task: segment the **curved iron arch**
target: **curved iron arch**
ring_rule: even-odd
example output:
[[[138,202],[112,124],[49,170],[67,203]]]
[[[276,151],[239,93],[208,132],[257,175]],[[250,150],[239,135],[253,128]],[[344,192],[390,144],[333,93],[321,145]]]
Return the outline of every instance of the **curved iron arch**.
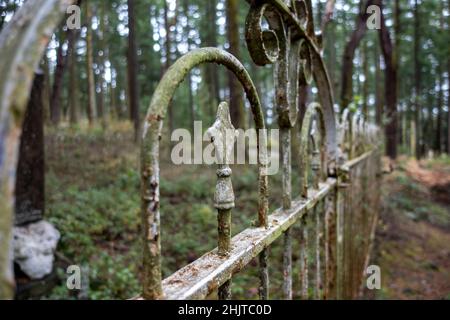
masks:
[[[310,137],[311,121],[314,115],[317,115],[319,133],[322,139],[319,148],[320,151],[323,151],[324,147],[324,143],[323,138],[326,137],[327,131],[325,124],[324,114],[322,109],[319,103],[310,103],[307,108],[303,121],[302,128],[300,134],[300,147],[299,152],[300,170],[299,174],[300,178],[300,191],[302,197],[306,198],[308,197],[307,188],[308,190],[307,180],[308,162],[307,164],[308,155],[308,144]],[[321,164],[326,163],[327,154],[324,153],[325,159],[321,159]]]
[[[144,289],[143,296],[148,299],[156,299],[162,297],[161,276],[161,267],[159,219],[159,143],[162,132],[163,122],[170,102],[177,88],[191,70],[199,65],[207,63],[216,63],[224,66],[236,76],[244,88],[254,119],[258,137],[259,190],[258,218],[260,226],[267,226],[268,198],[268,181],[266,173],[267,161],[267,154],[263,151],[267,150],[267,142],[264,134],[260,136],[260,130],[265,128],[265,121],[258,93],[248,73],[240,61],[228,52],[215,48],[202,48],[191,51],[177,60],[168,70],[154,92],[146,117],[143,129],[141,148],[141,177],[142,215],[144,226]]]

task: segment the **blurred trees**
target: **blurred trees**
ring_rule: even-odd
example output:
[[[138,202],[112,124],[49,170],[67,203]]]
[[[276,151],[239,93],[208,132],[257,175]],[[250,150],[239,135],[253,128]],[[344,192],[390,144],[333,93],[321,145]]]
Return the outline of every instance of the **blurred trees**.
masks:
[[[129,0],[83,0],[82,30],[68,30],[63,24],[53,37],[42,64],[46,80],[44,86],[44,113],[47,122],[57,125],[65,122],[74,125],[90,122],[106,125],[111,121],[131,121],[138,134],[139,123],[145,113],[155,87],[166,69],[180,56],[196,48],[209,46],[222,48],[237,56],[249,71],[259,91],[269,125],[276,123],[272,67],[257,68],[250,59],[243,36],[244,24],[249,5],[244,0]],[[359,2],[347,0],[312,0],[317,32],[324,31],[324,55],[340,109],[347,106],[384,126],[390,139],[388,151],[393,155],[393,147],[398,146],[399,152],[422,157],[431,153],[449,152],[450,129],[449,124],[449,0],[406,0],[384,1],[382,31],[364,29],[365,7],[382,1],[363,0]],[[168,129],[182,127],[191,128],[193,119],[213,121],[218,103],[222,100],[229,100],[235,125],[244,128],[251,123],[240,84],[222,68],[211,64],[195,69],[181,86],[175,97],[167,117]],[[0,0],[0,28],[4,26],[22,1],[16,0]],[[301,89],[303,104],[317,99],[317,89],[313,86]],[[397,73],[397,82],[392,78]],[[390,45],[386,40],[389,34]]]
[[[136,19],[135,9],[135,0],[128,0],[128,31],[129,29],[128,38],[128,53],[127,57],[128,61],[128,82],[130,118],[134,125],[135,135],[134,139],[137,143],[138,140],[140,124],[139,109],[139,97],[137,72],[138,70],[137,51],[136,36],[136,24],[135,17]]]
[[[228,51],[240,60],[240,42],[239,29],[238,0],[226,0],[226,18],[227,16],[226,24],[228,44]],[[230,111],[233,124],[236,128],[245,128],[246,124],[245,117],[245,111],[243,103],[243,94],[238,80],[230,71],[228,74],[228,81],[230,100]]]

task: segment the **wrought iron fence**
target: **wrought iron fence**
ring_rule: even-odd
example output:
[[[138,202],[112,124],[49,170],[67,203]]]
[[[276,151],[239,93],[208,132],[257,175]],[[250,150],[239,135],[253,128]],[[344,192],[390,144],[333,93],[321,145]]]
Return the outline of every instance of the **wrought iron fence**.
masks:
[[[277,239],[283,237],[283,297],[290,300],[293,295],[292,241],[300,241],[300,277],[302,298],[327,299],[356,298],[360,292],[376,223],[379,201],[380,148],[377,128],[346,110],[340,118],[335,114],[333,93],[321,52],[321,36],[315,36],[311,2],[307,0],[248,0],[250,7],[245,26],[245,37],[252,60],[259,66],[273,64],[275,75],[275,97],[281,141],[283,207],[268,214],[267,139],[263,133],[266,126],[259,97],[251,78],[241,63],[232,55],[216,48],[197,49],[180,58],[165,74],[154,93],[143,127],[141,155],[141,186],[144,266],[142,299],[204,299],[217,290],[219,299],[231,299],[232,278],[255,257],[259,257],[260,299],[269,299],[269,247]],[[218,167],[215,200],[218,218],[218,247],[165,279],[161,275],[161,256],[160,209],[160,183],[159,150],[163,123],[168,106],[177,87],[194,67],[207,63],[215,63],[223,65],[236,76],[245,91],[258,135],[259,197],[257,215],[257,226],[246,229],[232,238],[230,228],[235,199],[232,188],[232,173],[226,162]],[[69,0],[34,0],[25,3],[0,36],[0,49],[9,60],[0,64],[3,77],[0,81],[0,137],[9,144],[0,144],[1,194],[1,221],[10,224],[12,215],[12,188],[17,154],[7,150],[17,150],[20,120],[23,115],[35,68],[48,40],[68,5],[74,2]],[[299,119],[298,93],[300,87],[314,83],[318,90],[318,102],[309,105],[301,120],[301,132],[294,132],[293,128]],[[221,131],[232,128],[227,103],[221,103],[216,120],[212,128]],[[8,269],[8,249],[0,250],[1,281],[7,284],[11,279]],[[300,195],[292,195],[292,174],[299,175]],[[215,141],[216,151],[227,157],[227,149],[222,147],[235,141]],[[300,141],[299,154],[292,154],[292,134],[298,134]],[[295,225],[301,225],[301,238],[294,238],[290,229]],[[0,236],[9,239],[9,229],[1,229]],[[292,173],[292,162],[299,164],[297,172]]]
[[[259,184],[258,225],[243,231],[231,239],[230,227],[234,200],[231,178],[232,173],[228,165],[220,165],[217,172],[218,178],[215,197],[218,219],[218,247],[165,279],[161,279],[159,172],[158,152],[163,120],[170,101],[176,89],[190,70],[204,63],[217,63],[225,66],[238,78],[245,91],[257,130],[266,128],[259,97],[250,77],[241,63],[228,53],[215,48],[204,48],[192,51],[178,60],[166,73],[156,90],[147,115],[142,142],[142,216],[144,224],[144,272],[143,299],[204,299],[217,290],[219,299],[230,299],[233,275],[248,265],[253,258],[259,257],[260,281],[260,299],[269,299],[268,247],[278,238],[284,237],[283,272],[284,277],[283,294],[285,299],[292,299],[292,241],[301,241],[301,260],[302,298],[354,298],[359,294],[378,209],[379,159],[377,129],[360,118],[354,118],[347,110],[340,121],[336,120],[332,91],[321,53],[321,39],[315,35],[310,1],[251,0],[245,27],[247,45],[253,60],[259,66],[274,64],[275,76],[275,97],[281,140],[283,207],[268,215],[268,192],[266,138],[260,134],[258,144]],[[302,119],[299,154],[292,155],[291,135],[298,117],[298,86],[311,84],[314,79],[320,103],[311,103]],[[218,130],[233,129],[226,104],[220,104],[214,128]],[[293,200],[291,187],[292,161],[298,161],[301,194]],[[303,230],[301,239],[292,239],[291,226],[301,223]],[[229,141],[215,141],[216,152],[227,152],[223,145],[235,143]],[[314,297],[309,296],[309,275],[314,273]],[[315,256],[313,264],[307,260]],[[315,270],[308,270],[313,265]]]

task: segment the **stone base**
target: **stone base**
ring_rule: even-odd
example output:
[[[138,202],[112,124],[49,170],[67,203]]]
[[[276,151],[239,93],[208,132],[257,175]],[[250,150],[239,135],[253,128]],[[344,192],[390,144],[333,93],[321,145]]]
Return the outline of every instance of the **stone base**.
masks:
[[[53,271],[54,253],[60,237],[60,234],[53,225],[45,221],[40,221],[24,226],[16,226],[13,230],[13,247],[14,261],[20,268],[26,276],[33,280],[39,280],[49,275]]]

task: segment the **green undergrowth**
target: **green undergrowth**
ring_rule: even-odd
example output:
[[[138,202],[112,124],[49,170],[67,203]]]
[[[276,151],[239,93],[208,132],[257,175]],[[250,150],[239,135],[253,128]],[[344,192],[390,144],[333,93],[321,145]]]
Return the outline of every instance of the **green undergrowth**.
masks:
[[[388,201],[386,201],[388,210],[398,212],[404,215],[411,220],[416,221],[425,221],[439,227],[450,228],[450,213],[448,204],[444,204],[436,201],[433,195],[433,190],[428,186],[413,178],[402,169],[394,176],[395,184],[399,190],[394,194],[386,194]],[[427,162],[424,167],[431,169],[442,165],[450,167],[450,162],[447,161],[448,157],[441,157],[439,159]]]
[[[422,161],[419,166],[411,166],[412,160],[401,162],[398,170],[386,178],[383,190],[383,201],[384,207],[378,228],[374,256],[374,262],[380,266],[382,273],[382,289],[375,294],[375,298],[382,299],[449,299],[450,285],[450,250],[448,244],[450,240],[450,200],[447,187],[434,185],[439,182],[442,177],[449,174],[450,165],[449,158],[443,156],[434,160]]]

